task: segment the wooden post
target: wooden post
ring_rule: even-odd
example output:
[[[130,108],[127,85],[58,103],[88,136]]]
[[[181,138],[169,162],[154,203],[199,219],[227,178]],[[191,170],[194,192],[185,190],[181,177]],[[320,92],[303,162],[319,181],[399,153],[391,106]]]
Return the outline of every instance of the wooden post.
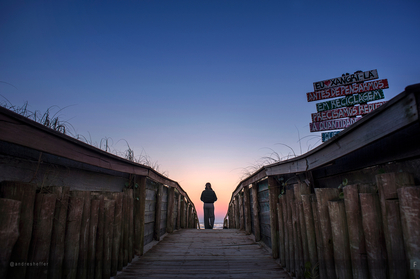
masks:
[[[48,279],[55,279],[53,278],[62,279],[62,269],[64,254],[65,231],[66,227],[67,215],[70,187],[52,187],[52,193],[57,195],[57,199],[55,208],[50,250],[49,256],[48,267]]]
[[[7,181],[2,181],[0,184],[0,197],[3,198],[16,200],[22,202],[21,207],[19,230],[19,236],[14,246],[10,257],[10,261],[17,262],[28,262],[28,253],[32,235],[35,199],[36,193],[36,186],[27,183]],[[25,278],[26,270],[26,266],[18,266],[20,267],[9,268],[8,275],[9,278]]]
[[[302,199],[302,205],[305,224],[308,246],[309,260],[311,264],[312,268],[313,267],[317,264],[318,260],[317,252],[316,239],[314,220],[311,203],[310,196],[309,194],[304,194],[306,195],[301,195]]]
[[[305,183],[299,183],[294,185],[294,189],[296,200],[297,208],[297,212],[299,220],[299,224],[300,232],[299,238],[302,240],[300,242],[302,246],[301,252],[302,250],[303,257],[300,258],[303,260],[303,265],[304,267],[305,263],[309,261],[309,253],[308,249],[307,232],[305,222],[303,214],[303,210],[302,199],[301,195],[304,194],[310,194],[309,186],[308,188]]]
[[[128,252],[129,246],[129,198],[128,194],[127,189],[123,189],[123,209],[122,230],[122,235],[123,233],[122,241],[122,250],[121,248],[122,254],[122,266],[126,266],[128,264],[129,260]]]
[[[119,256],[120,247],[121,243],[122,225],[122,210],[123,192],[114,192],[112,193],[105,193],[106,199],[110,200],[115,201],[114,207],[113,220],[113,231],[111,232],[112,236],[112,248],[111,263],[110,261],[111,267],[110,272],[111,276],[115,276],[118,270]]]
[[[103,250],[104,230],[104,196],[102,195],[97,196],[97,197],[100,202],[99,201],[98,219],[98,223],[96,237],[95,260],[95,279],[102,279],[103,254]],[[123,267],[123,258],[124,260],[123,253],[121,255],[121,264]],[[124,203],[123,201],[123,208],[125,208]],[[121,249],[123,249],[123,245],[121,245]]]
[[[146,178],[147,177],[143,176],[137,179],[137,183],[134,189],[134,248],[135,254],[139,256],[143,255],[144,251],[144,236],[145,214],[146,192]]]
[[[345,205],[343,200],[334,200],[332,201],[328,201],[328,205],[329,213],[331,224],[332,236],[334,255],[335,267],[337,278],[347,278],[352,279],[352,269],[350,252],[349,241],[346,218]]]
[[[400,257],[405,254],[404,245],[401,246],[396,239],[401,236],[391,235],[389,230],[388,217],[386,202],[391,199],[398,199],[397,190],[399,188],[409,186],[414,186],[414,180],[413,176],[407,173],[385,173],[383,174],[376,175],[376,179],[381,208],[383,225],[388,261],[389,278],[393,279],[405,277],[408,271],[400,268],[406,266],[400,263],[404,262],[405,258]],[[398,221],[394,220],[394,231],[395,233],[395,229],[400,230],[395,226],[400,226],[399,223],[400,222],[398,204],[393,212],[393,219],[397,218]]]
[[[240,228],[240,221],[239,204],[239,194],[235,196],[234,204],[235,206],[235,228],[238,229]]]
[[[158,189],[156,196],[155,218],[154,232],[153,235],[154,240],[160,241],[160,237],[161,219],[161,214],[162,200],[163,184],[160,184],[159,182]]]
[[[281,201],[282,210],[283,216],[284,236],[284,242],[285,256],[284,254],[285,264],[286,270],[290,271],[290,256],[289,247],[290,241],[288,233],[288,224],[287,226],[288,220],[288,216],[287,199],[286,195],[282,195],[280,199]]]
[[[278,225],[277,208],[277,204],[279,192],[279,188],[276,182],[275,178],[270,176],[268,179],[269,195],[270,217],[271,234],[272,254],[273,258],[275,259],[279,258],[279,252],[278,231]]]
[[[386,215],[389,236],[391,237],[390,246],[391,244],[392,258],[390,259],[388,258],[390,275],[390,278],[405,278],[409,277],[409,261],[407,261],[402,228],[401,224],[400,209],[400,203],[396,200],[386,200],[385,202],[387,217]],[[390,257],[390,253],[389,252],[387,257]]]
[[[104,200],[104,231],[103,254],[103,269],[102,274],[103,278],[111,278],[111,268],[112,250],[113,244],[112,244],[114,225],[115,204],[115,200]]]
[[[28,256],[28,262],[45,263],[48,261],[50,248],[54,214],[57,197],[55,194],[42,194],[40,193],[36,195],[34,214],[34,227],[33,227],[31,243]],[[44,265],[40,266],[36,266],[28,267],[26,278],[38,278],[47,273],[48,269],[48,265]]]
[[[193,206],[190,202],[189,204],[188,219],[188,228],[192,228],[192,221],[194,217],[193,214]]]
[[[174,217],[173,219],[174,211],[175,191],[174,193],[175,188],[173,187],[169,187],[168,192],[168,200],[167,217],[167,221],[166,230],[168,233],[172,233],[174,229],[174,225],[173,223]]]
[[[294,250],[294,255],[293,255],[295,265],[294,266],[294,270],[296,277],[300,278],[302,274],[301,273],[302,263],[301,258],[302,260],[301,254],[300,239],[300,233],[298,219],[297,210],[296,199],[291,203],[292,221],[293,238]]]
[[[77,275],[77,268],[80,244],[79,246],[81,226],[84,204],[84,199],[79,197],[70,196],[69,200],[69,204],[67,216],[67,222],[66,226],[64,258],[63,263],[63,278],[71,278],[75,279]]]
[[[89,231],[89,235],[88,258],[88,263],[87,278],[90,279],[94,279],[95,277],[95,264],[96,242],[96,237],[98,226],[98,218],[99,208],[101,201],[99,200],[91,200],[91,205],[90,214],[91,212]]]
[[[245,231],[247,235],[250,235],[252,231],[251,222],[250,200],[250,198],[249,185],[245,186],[244,187],[244,207],[245,225]]]
[[[311,199],[312,211],[314,219],[315,232],[317,248],[317,253],[319,265],[319,277],[322,278],[327,278],[326,266],[325,263],[324,259],[323,242],[322,237],[321,226],[319,220],[318,206],[318,202],[316,201],[316,197],[315,193],[310,195]]]
[[[281,202],[279,203],[277,203],[277,212],[279,228],[279,253],[280,257],[281,265],[285,267],[285,250],[284,245],[285,241],[284,232],[284,228],[283,215]]]
[[[286,190],[287,212],[287,227],[289,254],[287,255],[289,259],[289,264],[290,272],[294,272],[295,270],[295,245],[294,238],[292,214],[292,205],[294,202],[294,198],[293,189],[289,190],[289,189]]]
[[[10,259],[12,252],[14,246],[19,236],[19,227],[21,207],[21,202],[16,200],[0,198],[0,242],[2,247],[0,250],[0,278],[6,278],[7,271],[10,263]]]
[[[420,187],[409,187],[399,188],[397,191],[400,203],[401,221],[404,240],[407,257],[408,260],[418,260],[420,256],[420,230],[419,226],[420,212]],[[410,269],[410,278],[420,278],[420,269]]]
[[[134,236],[133,235],[133,229],[134,225],[133,216],[133,189],[127,189],[128,201],[128,262],[131,262],[134,256],[133,243]]]
[[[87,272],[87,265],[88,243],[89,236],[90,218],[90,206],[91,199],[89,191],[71,191],[70,194],[71,196],[83,198],[84,202],[83,212],[82,219],[80,236],[79,245],[79,252],[77,268],[77,273],[76,277],[78,278],[85,279]]]
[[[180,229],[181,227],[181,214],[182,216],[181,211],[181,197],[182,197],[180,193],[178,193],[178,198],[177,196],[178,202],[177,207],[178,205],[177,216],[176,223],[177,229]]]
[[[319,218],[322,236],[322,241],[324,253],[324,259],[326,266],[327,277],[330,279],[335,279],[336,277],[334,261],[334,255],[332,242],[332,234],[330,221],[328,209],[328,201],[338,198],[339,194],[339,190],[336,188],[316,188],[315,193],[317,198]]]
[[[229,204],[228,219],[229,217],[228,223],[229,229],[232,229],[233,227],[233,218],[234,220],[233,213],[233,207],[232,203]]]
[[[117,271],[123,268],[119,269],[119,262],[121,241],[122,227],[122,223],[123,197],[124,193],[120,192],[109,192],[102,194],[105,196],[105,200],[109,200],[114,201],[113,224],[113,228],[110,232],[105,231],[105,233],[110,233],[112,236],[111,244],[112,246],[112,252],[110,262],[111,267],[110,271],[111,276],[117,275]]]
[[[346,217],[348,229],[350,250],[352,265],[353,279],[368,278],[368,268],[367,257],[363,257],[366,253],[366,247],[365,240],[362,223],[362,218],[359,199],[359,192],[366,192],[366,187],[356,184],[352,185],[348,185],[343,188],[345,207],[346,213]]]
[[[194,227],[195,211],[194,206],[191,202],[191,206],[190,211],[191,212],[190,217],[190,228],[194,228]]]
[[[239,220],[240,220],[239,224],[239,228],[240,230],[244,230],[245,229],[244,210],[244,206],[243,199],[244,201],[243,195],[243,191],[241,191],[238,193],[239,207]]]
[[[190,204],[187,200],[186,205],[185,221],[185,228],[189,228],[189,224],[190,212]]]
[[[299,182],[299,197],[297,198],[299,206],[299,217],[300,227],[302,238],[303,257],[304,261],[303,263],[304,265],[308,262],[310,261],[309,255],[308,238],[307,234],[308,232],[308,228],[306,228],[306,224],[303,209],[302,195],[309,195],[311,192],[310,188],[305,183]]]
[[[180,197],[180,226],[183,230],[185,227],[185,201],[183,196],[181,194]]]
[[[375,193],[359,193],[361,207],[363,228],[366,242],[366,247],[368,258],[368,262],[370,278],[386,278],[387,269],[386,246],[383,232],[382,223],[380,204],[378,195]]]

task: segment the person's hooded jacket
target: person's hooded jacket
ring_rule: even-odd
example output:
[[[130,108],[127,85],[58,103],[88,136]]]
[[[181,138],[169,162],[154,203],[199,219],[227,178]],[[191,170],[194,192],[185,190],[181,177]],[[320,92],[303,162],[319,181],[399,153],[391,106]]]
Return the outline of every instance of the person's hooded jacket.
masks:
[[[211,189],[206,189],[202,192],[201,197],[201,201],[205,203],[213,203],[218,200],[217,199],[215,192]]]

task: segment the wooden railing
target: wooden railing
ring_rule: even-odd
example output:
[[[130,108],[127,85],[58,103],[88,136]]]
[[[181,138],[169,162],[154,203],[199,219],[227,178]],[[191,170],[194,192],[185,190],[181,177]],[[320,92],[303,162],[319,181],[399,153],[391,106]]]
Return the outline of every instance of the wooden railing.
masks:
[[[135,255],[140,256],[166,234],[182,228],[199,228],[196,210],[188,195],[177,182],[171,180],[147,166],[141,165],[108,153],[43,126],[22,116],[0,107],[0,240],[2,251],[0,255],[0,278],[36,278],[40,277],[57,278],[108,278],[114,275],[131,261]]]
[[[278,258],[285,269],[298,278],[318,275],[322,278],[420,278],[420,270],[412,266],[420,257],[420,170],[420,122],[418,116],[420,109],[420,83],[409,87],[386,104],[317,148],[301,156],[264,167],[240,183],[233,193],[224,222],[225,227],[244,230],[249,234],[254,234],[256,241],[261,241],[271,248],[273,257]]]

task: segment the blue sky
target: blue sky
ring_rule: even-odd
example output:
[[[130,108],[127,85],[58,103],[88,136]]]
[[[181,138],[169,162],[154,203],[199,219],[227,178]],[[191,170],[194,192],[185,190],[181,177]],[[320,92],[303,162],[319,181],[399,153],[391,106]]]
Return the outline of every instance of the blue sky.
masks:
[[[68,120],[78,133],[97,143],[106,136],[113,140],[113,149],[124,152],[127,140],[136,155],[146,154],[187,191],[201,214],[199,196],[207,181],[211,182],[219,197],[216,207],[217,220],[223,219],[230,196],[242,176],[243,168],[261,163],[261,158],[270,155],[272,149],[284,157],[291,154],[291,150],[281,144],[289,145],[300,155],[299,137],[321,134],[308,132],[312,113],[316,111],[315,103],[306,103],[306,93],[313,90],[312,83],[359,70],[378,70],[379,78],[388,78],[390,88],[383,91],[387,99],[394,97],[408,85],[420,82],[420,1],[57,1],[38,1],[31,3],[20,1],[1,1],[0,6],[0,94],[17,106],[29,101],[30,109],[43,111],[52,106],[67,107],[60,114],[64,120]],[[314,146],[319,138],[307,137],[301,141],[302,153]]]

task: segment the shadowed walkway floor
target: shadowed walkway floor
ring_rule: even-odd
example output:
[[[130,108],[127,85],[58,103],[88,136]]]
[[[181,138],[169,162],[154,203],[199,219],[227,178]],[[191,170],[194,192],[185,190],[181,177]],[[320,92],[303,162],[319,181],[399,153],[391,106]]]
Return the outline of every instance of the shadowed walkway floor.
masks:
[[[229,230],[207,230],[185,229],[167,235],[162,241],[155,246],[143,256],[139,258],[130,265],[121,273],[115,277],[119,279],[128,278],[291,278],[275,261],[266,249],[254,242],[251,236],[247,236],[241,231],[231,229]]]

